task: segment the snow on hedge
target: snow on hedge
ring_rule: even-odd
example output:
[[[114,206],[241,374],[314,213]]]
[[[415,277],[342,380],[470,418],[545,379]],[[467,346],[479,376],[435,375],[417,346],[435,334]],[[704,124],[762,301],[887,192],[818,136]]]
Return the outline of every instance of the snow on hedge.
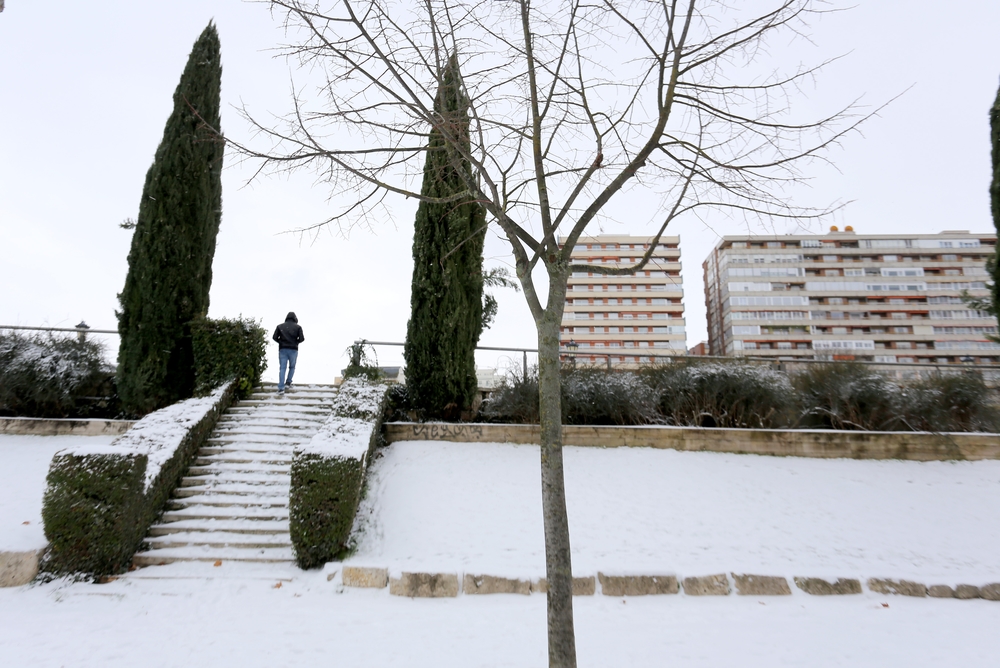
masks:
[[[190,430],[214,410],[232,383],[226,383],[207,396],[187,399],[150,413],[139,421],[127,432],[106,446],[83,446],[67,449],[56,454],[68,454],[77,456],[107,454],[127,454],[146,455],[148,459],[145,474],[145,486],[146,492],[153,485],[164,464],[173,457]]]

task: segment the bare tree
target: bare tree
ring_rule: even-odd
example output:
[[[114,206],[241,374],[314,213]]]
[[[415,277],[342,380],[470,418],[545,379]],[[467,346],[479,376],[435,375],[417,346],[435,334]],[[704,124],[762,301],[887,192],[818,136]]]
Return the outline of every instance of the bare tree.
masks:
[[[571,252],[588,229],[606,224],[623,208],[632,219],[656,221],[655,243],[673,221],[714,209],[761,222],[820,217],[831,209],[795,206],[785,191],[803,178],[802,169],[860,123],[852,105],[817,118],[800,119],[791,105],[792,95],[820,66],[762,75],[758,66],[774,36],[796,36],[823,7],[810,0],[774,0],[775,7],[758,14],[720,0],[425,0],[421,2],[329,0],[330,8],[297,0],[269,1],[295,42],[284,50],[320,81],[315,99],[293,92],[294,111],[274,125],[250,120],[272,142],[270,151],[242,148],[246,155],[265,159],[262,169],[316,169],[336,196],[348,196],[350,204],[323,223],[347,227],[375,220],[394,195],[419,198],[420,169],[430,128],[441,133],[454,164],[471,163],[466,190],[446,201],[482,201],[497,232],[508,242],[538,336],[542,482],[548,597],[549,665],[575,666],[570,539],[565,502],[561,427],[559,335],[569,277],[574,270],[625,276],[646,267],[656,242],[637,263],[616,266],[571,264]],[[470,108],[472,147],[434,109],[433,101],[450,55],[458,54]],[[637,204],[653,201],[645,213]]]

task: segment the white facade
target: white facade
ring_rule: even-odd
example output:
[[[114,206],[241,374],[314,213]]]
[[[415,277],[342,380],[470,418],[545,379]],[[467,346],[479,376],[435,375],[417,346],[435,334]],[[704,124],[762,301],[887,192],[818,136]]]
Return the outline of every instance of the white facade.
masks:
[[[651,362],[658,355],[684,355],[686,346],[679,236],[662,237],[646,267],[634,275],[611,276],[585,271],[574,272],[569,280],[560,336],[561,351],[572,354],[581,363],[605,364],[609,358],[612,365],[634,365]],[[652,238],[624,235],[601,235],[580,238],[573,252],[571,263],[627,267],[638,262],[649,247]],[[577,347],[566,348],[572,341]]]
[[[995,253],[996,235],[949,231],[934,235],[861,235],[833,228],[826,235],[725,236],[704,263],[710,354],[871,360],[876,362],[993,363],[1000,360],[1000,345],[987,340],[986,334],[997,334],[997,319],[984,312],[973,310],[963,301],[963,291],[974,297],[988,297],[986,260]]]

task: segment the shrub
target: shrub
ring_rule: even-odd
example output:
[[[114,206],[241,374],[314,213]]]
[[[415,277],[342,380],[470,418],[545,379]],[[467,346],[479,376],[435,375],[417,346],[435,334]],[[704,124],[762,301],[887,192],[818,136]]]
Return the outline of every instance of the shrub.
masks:
[[[768,367],[738,362],[714,363],[670,363],[649,367],[642,371],[643,380],[656,392],[662,419],[668,423],[680,426],[763,428],[783,426],[794,403],[792,386],[785,375]]]
[[[589,368],[565,369],[562,376],[562,411],[564,424],[615,425],[630,425],[660,422],[657,410],[657,396],[653,388],[643,382],[638,374],[630,371],[611,371]]]
[[[51,543],[41,568],[52,573],[83,573],[100,576],[121,572],[127,568],[152,523],[161,512],[198,450],[214,428],[220,416],[232,402],[235,384],[231,383],[205,398],[189,399],[149,414],[109,446],[83,447],[57,453],[50,466],[42,509],[46,539]]]
[[[935,432],[964,431],[995,432],[1000,431],[1000,411],[991,401],[991,392],[979,374],[957,373],[953,374],[938,374],[905,387],[898,393],[897,428]]]
[[[79,417],[114,417],[118,406],[111,400],[105,399],[103,405],[94,403],[94,397],[110,398],[114,391],[113,378],[114,370],[104,357],[105,350],[101,342],[90,339],[79,341],[75,335],[57,336],[50,333],[40,334],[0,333],[0,415],[48,418]]]
[[[258,383],[266,367],[266,351],[267,333],[259,323],[251,319],[206,319],[193,320],[191,327],[195,366],[195,393],[203,396],[227,381],[235,379],[237,398],[245,398]]]
[[[366,470],[380,438],[382,418],[385,408],[387,386],[356,378],[342,384],[335,399],[332,415],[306,446],[293,454],[289,503],[290,533],[297,564],[304,569],[317,568],[347,551],[350,533],[362,494]]]
[[[384,374],[378,366],[377,357],[373,346],[365,341],[357,341],[347,348],[345,352],[349,357],[348,366],[341,372],[345,381],[354,378],[360,378],[372,383],[378,383],[384,379]]]
[[[839,429],[885,430],[907,428],[899,424],[898,401],[899,387],[884,376],[861,365],[840,362],[814,365],[792,376],[792,382],[798,393],[799,411],[800,415],[797,425],[804,426]]]
[[[489,397],[480,407],[479,419],[488,422],[505,422],[531,424],[537,424],[539,420],[538,374],[537,366],[529,369],[526,375],[518,368],[512,368],[493,390]]]

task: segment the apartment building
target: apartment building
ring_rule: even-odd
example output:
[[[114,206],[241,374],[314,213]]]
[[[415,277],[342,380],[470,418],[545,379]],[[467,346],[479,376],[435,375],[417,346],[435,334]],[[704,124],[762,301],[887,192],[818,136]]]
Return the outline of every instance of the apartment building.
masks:
[[[987,334],[997,334],[997,320],[985,312],[972,309],[963,301],[963,291],[974,297],[988,296],[986,261],[995,251],[996,235],[951,231],[930,235],[860,235],[847,226],[843,232],[834,227],[825,235],[725,236],[703,264],[710,353],[714,355],[860,360],[880,362],[993,363],[1000,361],[1000,345],[987,340]]]
[[[561,349],[581,363],[625,365],[636,365],[652,361],[656,355],[684,355],[686,347],[679,236],[661,237],[646,268],[634,275],[608,276],[588,271],[574,271],[568,282],[567,300],[561,328]],[[624,267],[637,263],[649,248],[653,238],[627,235],[601,235],[580,238],[572,254],[572,263]]]

